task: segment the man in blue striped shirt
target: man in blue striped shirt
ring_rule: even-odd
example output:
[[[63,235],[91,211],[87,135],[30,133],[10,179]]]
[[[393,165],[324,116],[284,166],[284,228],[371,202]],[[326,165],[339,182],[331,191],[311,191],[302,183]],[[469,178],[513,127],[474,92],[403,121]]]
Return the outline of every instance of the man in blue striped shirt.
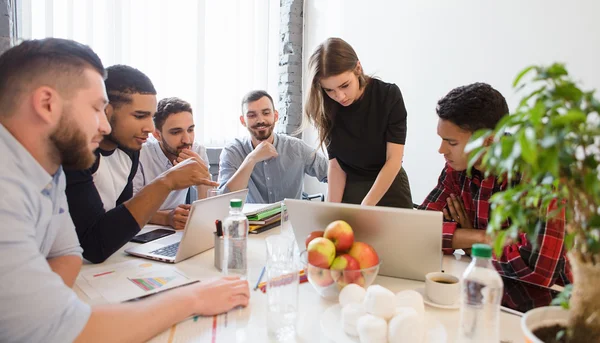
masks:
[[[300,199],[302,194],[304,174],[315,177],[322,182],[327,182],[327,159],[303,141],[294,137],[272,133],[279,114],[274,108],[272,97],[266,91],[252,91],[245,96],[242,101],[242,114],[240,118],[241,124],[248,129],[250,136],[235,140],[226,146],[221,153],[220,160],[219,178],[220,188],[227,192],[248,188],[249,192],[245,202],[252,203],[273,203],[288,198]]]

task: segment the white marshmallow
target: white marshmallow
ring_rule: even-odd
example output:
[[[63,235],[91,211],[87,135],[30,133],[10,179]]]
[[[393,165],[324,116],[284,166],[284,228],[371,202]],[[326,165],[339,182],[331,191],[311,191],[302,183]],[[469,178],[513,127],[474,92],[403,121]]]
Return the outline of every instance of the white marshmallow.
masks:
[[[362,315],[358,320],[357,325],[357,329],[359,337],[361,343],[387,343],[387,331],[388,333],[387,323],[384,319],[370,314]]]
[[[396,299],[394,293],[387,289],[379,285],[368,286],[363,303],[364,302],[366,312],[382,318],[387,321],[395,314],[396,308]]]
[[[420,315],[412,307],[399,307],[397,313],[390,321],[388,327],[388,335],[389,343],[396,343],[409,342],[422,343],[425,335],[424,322],[424,317]]]
[[[423,299],[422,295],[418,292],[413,290],[407,290],[396,293],[396,307],[410,307],[414,309],[420,316],[424,316],[424,312],[425,312]]]
[[[360,317],[366,314],[364,307],[362,303],[352,303],[347,305],[342,308],[341,317],[341,324],[343,329],[345,333],[351,336],[358,337],[357,322]]]
[[[356,284],[349,284],[343,288],[340,292],[339,297],[339,304],[343,307],[351,303],[362,303],[365,296],[366,290],[362,287]]]

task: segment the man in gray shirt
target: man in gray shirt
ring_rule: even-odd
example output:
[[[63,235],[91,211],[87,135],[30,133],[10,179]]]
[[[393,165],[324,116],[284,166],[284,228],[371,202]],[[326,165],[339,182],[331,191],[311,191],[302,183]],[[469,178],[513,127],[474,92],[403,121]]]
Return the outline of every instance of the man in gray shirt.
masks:
[[[272,97],[264,91],[253,91],[244,96],[242,103],[242,114],[240,118],[240,123],[248,129],[250,136],[240,139],[236,139],[222,150],[220,157],[219,180],[220,188],[227,192],[248,188],[249,192],[246,201],[250,203],[273,203],[288,198],[300,199],[302,194],[304,173],[315,177],[322,182],[327,182],[327,159],[303,141],[294,137],[272,133],[279,114],[274,108]]]
[[[204,146],[195,141],[195,127],[191,105],[182,99],[173,97],[163,99],[158,102],[157,110],[153,117],[155,129],[152,137],[148,137],[148,141],[144,143],[140,152],[138,169],[133,182],[133,194],[136,195],[144,187],[176,164],[188,158],[196,159],[208,168],[209,164],[206,150]],[[208,186],[199,185],[171,192],[155,214],[154,214],[148,223],[174,227],[174,229],[184,229],[189,215],[191,205],[186,204],[186,195],[190,192],[190,202],[206,197]]]
[[[80,247],[65,195],[65,176],[62,169],[88,169],[95,161],[94,151],[111,129],[104,112],[108,100],[103,80],[104,68],[98,56],[88,47],[69,40],[49,38],[41,40],[26,41],[0,55],[0,156],[4,157],[0,169],[0,223],[0,305],[0,342],[86,342],[145,341],[192,314],[213,315],[248,303],[249,294],[247,282],[232,277],[191,285],[135,303],[91,307],[80,300],[72,289],[82,264]],[[175,168],[189,168],[191,162],[184,161]]]

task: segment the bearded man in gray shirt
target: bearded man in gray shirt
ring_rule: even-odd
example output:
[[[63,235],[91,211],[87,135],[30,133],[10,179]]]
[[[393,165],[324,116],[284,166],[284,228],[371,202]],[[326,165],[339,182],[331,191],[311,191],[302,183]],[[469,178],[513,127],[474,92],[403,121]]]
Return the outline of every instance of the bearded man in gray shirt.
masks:
[[[294,137],[273,133],[274,127],[278,119],[278,113],[274,108],[274,104],[271,96],[267,92],[258,90],[248,93],[242,100],[242,114],[240,118],[240,123],[248,129],[250,136],[235,140],[229,144],[222,150],[220,158],[219,179],[220,188],[227,192],[248,188],[249,192],[245,202],[252,203],[273,203],[288,198],[300,199],[302,195],[304,173],[314,177],[323,182],[327,182],[327,159],[303,141]]]

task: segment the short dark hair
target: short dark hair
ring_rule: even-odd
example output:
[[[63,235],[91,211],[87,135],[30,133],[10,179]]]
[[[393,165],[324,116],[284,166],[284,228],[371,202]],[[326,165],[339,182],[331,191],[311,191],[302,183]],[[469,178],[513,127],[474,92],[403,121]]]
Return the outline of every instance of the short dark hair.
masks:
[[[154,115],[153,118],[156,129],[161,130],[163,125],[168,117],[173,114],[184,112],[189,112],[193,114],[191,106],[188,102],[176,97],[171,97],[162,99],[158,102],[157,111]]]
[[[107,77],[105,81],[106,89],[110,104],[116,108],[124,104],[132,103],[131,94],[145,94],[156,95],[157,93],[149,77],[139,70],[135,68],[125,65],[114,65],[107,68]]]
[[[458,87],[452,90],[443,98],[438,103],[436,109],[439,118],[449,121],[463,129],[472,132],[482,129],[494,129],[497,123],[509,112],[507,103],[502,94],[488,84],[484,83],[474,83],[469,85]]]
[[[241,105],[242,113],[244,113],[244,107],[248,105],[250,103],[258,100],[262,98],[263,97],[267,97],[270,101],[272,105],[273,109],[275,109],[274,107],[274,103],[272,98],[266,91],[262,90],[253,90],[246,94],[242,99]]]
[[[55,38],[47,38],[38,40],[26,40],[4,52],[0,57],[0,107],[5,115],[11,115],[19,99],[20,94],[32,88],[47,85],[54,88],[65,98],[69,98],[72,94],[73,90],[85,86],[85,80],[82,76],[85,69],[90,67],[104,77],[105,75],[103,64],[97,54],[89,47],[80,43],[70,40]]]

